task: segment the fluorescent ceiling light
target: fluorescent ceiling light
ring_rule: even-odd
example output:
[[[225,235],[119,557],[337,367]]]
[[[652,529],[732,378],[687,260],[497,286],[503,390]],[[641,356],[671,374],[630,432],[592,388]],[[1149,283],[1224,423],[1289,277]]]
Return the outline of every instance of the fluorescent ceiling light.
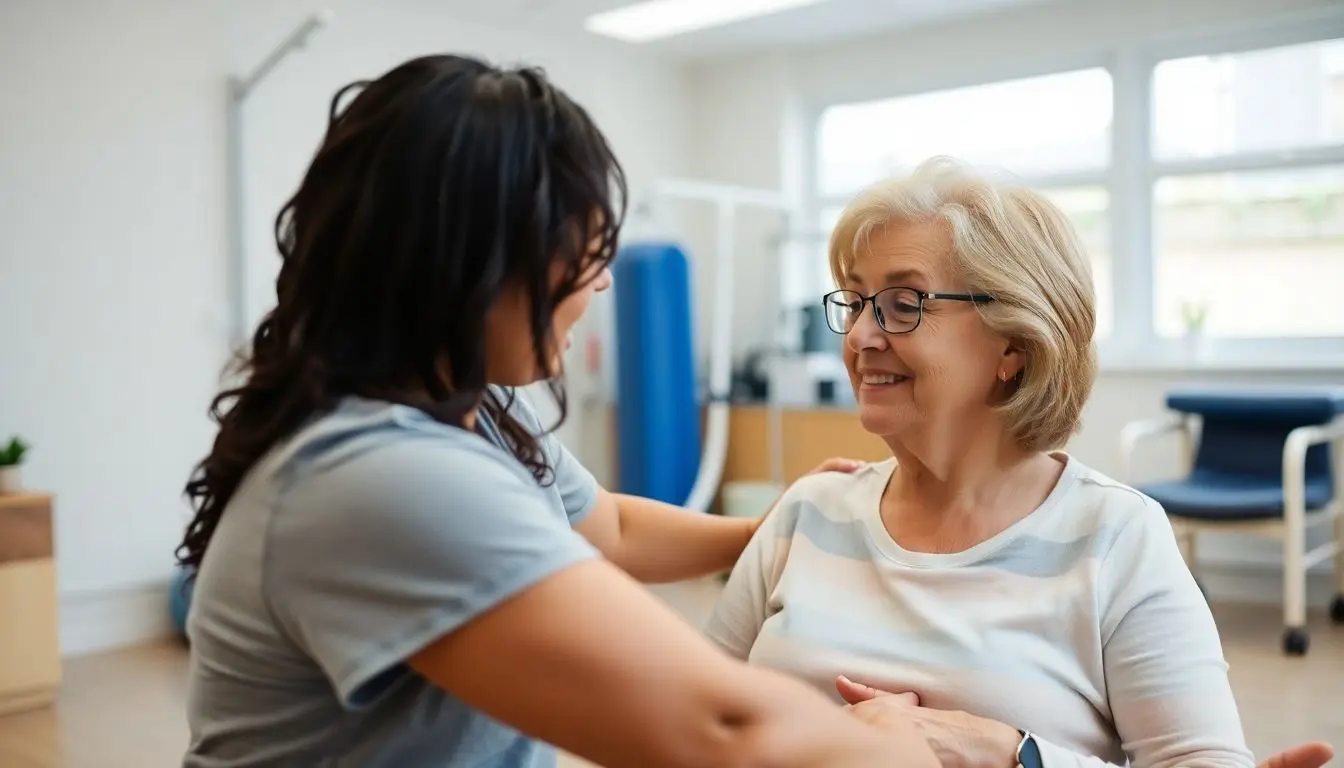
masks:
[[[630,42],[646,42],[687,32],[767,15],[794,8],[816,4],[825,0],[647,0],[591,16],[584,23],[588,31]]]

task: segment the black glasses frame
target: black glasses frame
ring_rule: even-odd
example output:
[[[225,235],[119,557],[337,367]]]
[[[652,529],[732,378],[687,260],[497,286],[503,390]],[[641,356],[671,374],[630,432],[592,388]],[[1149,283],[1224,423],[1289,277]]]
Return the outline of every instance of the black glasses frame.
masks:
[[[827,293],[822,298],[823,311],[829,330],[840,335],[846,335],[853,326],[846,330],[837,330],[830,324],[829,301],[840,292],[859,296],[860,307],[854,317],[855,323],[861,315],[865,305],[871,304],[876,322],[883,332],[893,335],[901,335],[911,333],[921,325],[926,301],[933,300],[946,300],[979,303],[989,303],[996,300],[993,296],[981,293],[950,293],[928,292],[902,286],[892,286],[878,291],[871,295],[864,296],[856,290],[840,289]],[[892,291],[903,291],[912,293],[918,297],[918,310],[916,322],[908,329],[893,331],[887,328],[883,315],[876,301],[877,297]]]

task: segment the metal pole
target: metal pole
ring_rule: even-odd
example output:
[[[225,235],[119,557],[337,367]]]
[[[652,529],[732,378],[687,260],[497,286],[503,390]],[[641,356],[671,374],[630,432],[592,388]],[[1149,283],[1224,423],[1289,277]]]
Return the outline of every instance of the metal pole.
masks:
[[[329,8],[309,16],[287,36],[246,76],[227,78],[226,136],[226,200],[231,300],[229,332],[232,351],[239,352],[248,345],[249,325],[247,314],[248,272],[246,253],[245,188],[243,128],[243,106],[248,95],[291,53],[303,49],[313,34],[330,23],[334,16]]]
[[[719,486],[727,452],[731,379],[732,323],[735,300],[733,283],[736,264],[731,257],[734,243],[736,204],[725,197],[719,197],[717,204],[718,230],[712,329],[707,398],[709,403],[705,443],[700,466],[686,505],[690,509],[701,512],[707,511]]]
[[[273,49],[258,65],[252,72],[245,77],[236,79],[238,85],[236,89],[237,97],[241,100],[285,58],[291,53],[303,49],[313,34],[330,23],[335,16],[330,9],[324,9],[309,16]]]
[[[654,195],[658,197],[677,198],[717,203],[722,202],[781,210],[791,210],[782,195],[774,191],[694,180],[670,178],[659,181],[654,187]]]
[[[246,305],[248,291],[244,218],[245,200],[243,170],[242,101],[240,96],[241,82],[231,77],[228,81],[227,128],[227,213],[231,300],[230,335],[231,352],[237,352],[246,347],[248,334]]]

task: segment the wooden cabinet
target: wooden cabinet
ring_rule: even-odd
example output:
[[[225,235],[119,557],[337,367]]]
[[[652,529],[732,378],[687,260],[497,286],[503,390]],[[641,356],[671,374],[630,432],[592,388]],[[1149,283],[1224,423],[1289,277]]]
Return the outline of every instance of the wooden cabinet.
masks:
[[[58,623],[59,616],[56,572],[53,541],[52,496],[38,493],[0,494],[0,714],[45,706],[54,701],[61,682],[61,665]]]
[[[784,484],[791,483],[830,457],[843,457],[869,461],[883,461],[891,458],[890,449],[883,440],[865,431],[861,425],[857,408],[789,406],[782,409],[779,427],[783,477]],[[770,410],[766,405],[739,403],[730,407],[728,446],[721,483],[771,480]],[[604,405],[583,412],[585,421],[584,459],[588,467],[610,488],[618,487],[619,443],[615,408]]]
[[[891,451],[883,440],[865,431],[859,422],[857,410],[841,408],[790,408],[782,410],[780,442],[785,483],[791,483],[828,458],[841,457],[880,462],[891,457]],[[766,406],[736,405],[730,409],[729,446],[722,481],[767,480],[771,478],[770,413]]]

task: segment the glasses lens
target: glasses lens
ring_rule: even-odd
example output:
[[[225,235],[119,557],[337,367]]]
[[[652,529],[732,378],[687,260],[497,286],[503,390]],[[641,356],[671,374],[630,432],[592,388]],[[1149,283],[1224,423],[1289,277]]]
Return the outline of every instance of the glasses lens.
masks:
[[[880,322],[884,330],[893,333],[908,331],[918,324],[920,317],[920,296],[912,290],[903,288],[891,288],[878,293],[875,298]]]
[[[839,290],[826,295],[823,300],[828,327],[835,333],[844,334],[850,330],[863,308],[863,303],[860,294],[846,290]]]

